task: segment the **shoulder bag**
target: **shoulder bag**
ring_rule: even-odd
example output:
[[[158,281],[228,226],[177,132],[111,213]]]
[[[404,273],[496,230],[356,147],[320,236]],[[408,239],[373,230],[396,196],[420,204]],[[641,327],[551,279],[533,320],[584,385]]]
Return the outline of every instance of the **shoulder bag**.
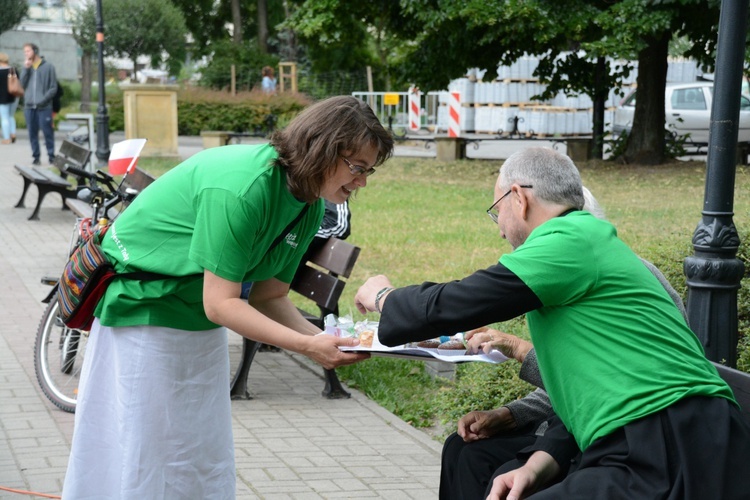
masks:
[[[8,74],[7,83],[8,93],[15,97],[22,97],[24,94],[24,90],[19,79],[17,74],[15,68],[11,67],[10,66]]]

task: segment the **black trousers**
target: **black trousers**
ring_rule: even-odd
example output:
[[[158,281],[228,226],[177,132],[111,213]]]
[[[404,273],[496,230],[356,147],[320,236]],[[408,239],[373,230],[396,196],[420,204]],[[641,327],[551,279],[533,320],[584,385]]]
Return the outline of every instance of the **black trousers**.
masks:
[[[533,444],[537,439],[530,427],[524,432],[516,432],[511,434],[501,435],[468,443],[455,433],[451,434],[446,440],[443,447],[439,496],[439,500],[471,500],[486,499],[485,491],[496,469],[503,464],[515,458],[517,452],[524,448]]]
[[[664,410],[631,423],[596,441],[583,452],[579,467],[560,482],[531,496],[535,500],[587,500],[596,499],[609,500],[654,499],[677,500],[715,499],[726,500],[748,500],[750,496],[750,426],[744,419],[736,406],[724,398],[692,397],[681,400]],[[519,464],[515,461],[500,468],[493,477],[516,468]]]

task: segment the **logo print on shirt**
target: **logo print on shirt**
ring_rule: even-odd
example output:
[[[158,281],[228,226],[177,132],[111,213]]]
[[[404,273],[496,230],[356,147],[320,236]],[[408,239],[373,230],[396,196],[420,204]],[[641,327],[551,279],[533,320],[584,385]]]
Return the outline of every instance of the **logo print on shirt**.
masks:
[[[286,236],[285,240],[287,244],[291,247],[296,249],[298,245],[298,242],[296,241],[297,237],[297,233],[290,233]]]

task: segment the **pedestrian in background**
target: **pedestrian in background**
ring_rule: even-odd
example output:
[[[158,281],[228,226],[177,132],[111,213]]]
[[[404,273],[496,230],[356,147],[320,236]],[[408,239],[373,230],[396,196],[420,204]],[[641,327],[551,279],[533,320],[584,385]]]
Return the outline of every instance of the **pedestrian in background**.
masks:
[[[52,102],[57,92],[57,81],[55,67],[39,55],[39,47],[32,43],[26,43],[23,48],[25,57],[24,69],[21,75],[21,82],[25,92],[24,97],[24,112],[31,146],[34,165],[39,165],[41,155],[38,136],[40,128],[43,134],[50,165],[54,160],[54,133],[52,121],[52,115],[53,111]]]
[[[18,99],[8,91],[8,79],[12,74],[16,74],[16,70],[9,65],[9,60],[8,55],[4,53],[0,53],[0,126],[2,129],[2,144],[9,144],[16,141],[16,126],[15,113],[18,103]]]
[[[274,69],[270,66],[266,66],[262,68],[262,89],[264,93],[272,94],[276,92],[276,80],[274,76]]]

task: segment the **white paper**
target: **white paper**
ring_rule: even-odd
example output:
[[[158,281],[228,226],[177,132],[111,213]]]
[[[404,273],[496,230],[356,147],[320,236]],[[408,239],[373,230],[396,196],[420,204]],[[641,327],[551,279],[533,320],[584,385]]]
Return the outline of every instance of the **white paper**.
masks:
[[[367,352],[377,356],[396,357],[410,359],[418,358],[423,360],[436,359],[442,361],[453,363],[466,362],[478,362],[501,363],[509,359],[498,350],[491,351],[489,355],[482,352],[478,354],[465,354],[465,351],[458,350],[454,351],[448,350],[442,350],[435,348],[425,348],[402,345],[391,347],[383,345],[379,340],[377,328],[375,329],[372,347],[356,346],[352,347],[344,346],[340,346],[341,351],[362,352]]]

